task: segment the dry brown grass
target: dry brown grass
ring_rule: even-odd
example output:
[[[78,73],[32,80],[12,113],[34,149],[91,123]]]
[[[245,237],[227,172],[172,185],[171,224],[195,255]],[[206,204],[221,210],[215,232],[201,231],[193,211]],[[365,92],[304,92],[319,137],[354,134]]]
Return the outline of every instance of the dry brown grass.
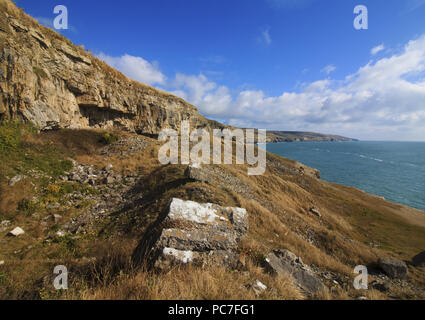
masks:
[[[158,147],[153,139],[147,138],[145,139],[150,140],[151,145],[143,151],[135,153],[125,157],[119,156],[117,155],[103,156],[96,154],[80,154],[74,157],[78,162],[87,165],[93,165],[98,168],[102,168],[109,164],[113,164],[115,171],[123,173],[123,174],[131,172],[140,172],[146,174],[155,168],[159,167],[161,165],[156,158]]]
[[[279,276],[275,277],[264,273],[263,269],[248,261],[245,272],[235,271],[222,267],[213,267],[199,268],[191,266],[180,267],[171,270],[166,273],[157,273],[149,271],[131,271],[127,274],[121,274],[106,286],[101,286],[88,289],[81,292],[81,299],[127,299],[158,300],[171,299],[180,300],[184,299],[207,300],[221,300],[244,299],[248,300],[259,299],[303,299],[304,297],[298,288],[294,286],[290,277]],[[252,290],[244,288],[255,280],[259,280],[266,285],[269,289],[258,295]]]
[[[213,267],[199,268],[190,266],[173,269],[164,274],[150,271],[133,269],[128,253],[134,249],[135,241],[130,239],[121,239],[116,241],[97,241],[87,248],[90,259],[85,260],[68,258],[64,260],[60,259],[41,260],[35,259],[30,263],[21,260],[9,261],[3,270],[9,275],[2,289],[13,293],[13,295],[8,295],[0,290],[1,295],[10,299],[64,299],[115,300],[138,299],[146,300],[175,299],[179,300],[186,299],[218,300],[227,299],[301,299],[305,298],[298,288],[294,286],[290,277],[274,276],[264,273],[263,269],[251,261],[247,262],[245,272],[233,271],[223,267]],[[70,273],[70,290],[57,292],[51,286],[53,266],[63,264],[67,266]],[[258,279],[270,289],[258,295],[252,290],[243,288]]]
[[[274,287],[274,290],[267,290],[263,293],[257,296],[253,290],[248,290],[243,287],[253,282],[256,278],[220,267],[205,269],[187,267],[182,269],[176,269],[161,275],[148,272],[140,272],[135,275],[124,276],[115,283],[111,285],[97,289],[90,289],[82,293],[81,298],[86,299],[130,299],[153,300],[165,300],[169,299],[178,300],[187,299],[194,300],[227,300],[242,299],[246,300],[261,299],[302,299],[303,295],[299,291],[292,283],[291,279],[283,277],[272,278],[263,274],[259,277],[263,283],[270,287]]]
[[[380,256],[393,256],[396,249],[402,253],[396,257],[408,259],[423,248],[425,240],[423,228],[399,216],[393,212],[398,206],[354,189],[328,183],[306,175],[280,174],[269,167],[264,176],[248,176],[246,165],[221,166],[224,171],[250,187],[253,197],[243,193],[236,193],[226,186],[189,181],[184,177],[185,166],[162,166],[157,159],[159,144],[156,140],[147,138],[148,146],[144,151],[124,157],[116,154],[100,155],[98,150],[104,146],[98,142],[103,130],[62,130],[48,133],[24,135],[23,139],[27,145],[42,145],[51,144],[64,155],[75,158],[80,162],[102,167],[111,162],[118,171],[138,171],[141,179],[136,191],[143,195],[144,201],[138,209],[115,216],[99,229],[103,235],[97,234],[72,242],[56,243],[46,247],[38,245],[45,235],[38,224],[24,216],[14,215],[14,223],[23,225],[27,235],[15,241],[8,241],[0,257],[8,262],[0,272],[7,274],[9,295],[0,292],[2,296],[9,298],[114,299],[307,299],[292,283],[290,277],[274,277],[266,273],[262,266],[263,259],[272,249],[287,248],[302,258],[305,263],[312,265],[324,272],[334,272],[348,279],[344,287],[331,287],[329,291],[316,295],[313,299],[349,299],[364,295],[372,299],[382,299],[387,297],[376,290],[361,292],[352,289],[353,269],[357,264],[372,265]],[[250,231],[240,244],[240,251],[246,255],[246,265],[243,271],[232,271],[222,267],[199,268],[192,266],[185,268],[177,268],[165,274],[160,274],[144,270],[133,270],[129,258],[144,230],[155,219],[172,196],[202,202],[212,202],[227,206],[242,206],[249,212]],[[53,263],[67,263],[72,271],[72,290],[59,294],[42,288],[39,281],[44,275],[49,274]],[[244,290],[240,288],[258,279],[272,289],[257,297],[252,290]],[[17,191],[5,185],[10,194],[9,198],[2,196],[2,206],[9,202],[11,212],[20,198]],[[425,272],[409,266],[412,283],[424,286]],[[372,248],[367,244],[372,241],[383,243],[382,239],[391,244],[390,249]],[[297,164],[290,160],[282,159],[280,164],[293,169]],[[406,289],[397,293],[403,298],[416,297]],[[317,217],[308,211],[314,206],[320,210],[322,217]],[[129,239],[123,239],[116,232],[118,224]],[[26,183],[16,185],[19,190],[24,190]],[[19,254],[12,260],[13,252],[20,250]],[[122,137],[129,133],[115,133]],[[271,155],[275,162],[281,160]],[[408,213],[410,208],[402,207]],[[119,241],[112,240],[119,236]],[[18,278],[25,273],[26,277]]]
[[[0,219],[9,219],[13,218],[20,202],[25,198],[34,195],[34,190],[32,185],[31,187],[31,179],[24,179],[11,187],[4,180],[0,185]]]
[[[226,187],[190,181],[183,176],[185,166],[162,166],[157,159],[159,143],[153,139],[148,139],[150,144],[144,151],[125,157],[115,154],[100,156],[102,130],[62,130],[37,134],[25,131],[21,138],[22,150],[15,147],[14,158],[3,156],[0,165],[0,218],[11,218],[13,225],[21,225],[27,231],[24,236],[13,241],[2,232],[0,258],[7,263],[0,267],[0,298],[125,299],[300,299],[305,298],[287,277],[273,277],[264,272],[260,262],[271,249],[287,248],[302,258],[304,262],[326,271],[331,271],[352,279],[353,266],[374,264],[379,256],[391,256],[407,260],[425,248],[425,212],[388,202],[355,189],[325,182],[307,175],[313,171],[305,168],[305,175],[293,174],[302,166],[298,162],[268,154],[268,160],[288,170],[280,171],[270,165],[263,176],[247,176],[247,165],[221,166],[228,175],[249,186],[251,194],[237,193]],[[28,169],[23,165],[35,163],[30,158],[39,159],[47,148],[58,161],[69,156],[82,163],[100,168],[110,163],[120,172],[138,171],[141,181],[135,190],[143,196],[142,206],[133,211],[121,213],[98,228],[103,232],[76,239],[69,239],[48,245],[41,244],[47,233],[40,226],[39,221],[15,210],[23,198],[34,194],[35,187],[42,188],[40,180],[28,179],[8,187],[6,176]],[[129,258],[147,225],[155,219],[171,197],[175,197],[230,206],[237,205],[248,209],[251,229],[241,243],[240,250],[248,254],[244,272],[232,271],[222,267],[201,269],[193,267],[175,269],[165,274],[132,269]],[[73,271],[72,290],[60,294],[43,289],[40,283],[42,277],[51,273],[52,265],[67,263]],[[1,13],[6,12],[28,25],[40,29],[46,37],[72,45],[70,41],[52,30],[41,26],[8,0],[0,0]],[[112,78],[125,81],[150,95],[176,99],[171,95],[131,80],[102,61],[90,56],[94,66]],[[314,297],[318,299],[345,299],[359,296],[359,292],[352,289],[333,288]],[[253,292],[240,287],[258,279],[272,289],[257,297]],[[409,266],[410,282],[425,287],[425,270]],[[386,298],[383,294],[374,290],[361,294],[373,299]],[[399,296],[409,298],[414,294],[406,290],[393,289]],[[123,239],[115,227],[119,224],[122,230],[129,230],[129,239]],[[318,208],[322,215],[321,219],[309,212],[312,207]],[[65,219],[83,212],[73,210],[64,214]],[[88,56],[83,48],[74,45],[75,50]],[[379,248],[370,248],[369,242],[381,244]],[[45,169],[46,160],[39,166]],[[117,132],[122,137],[129,133]],[[89,261],[83,257],[96,258]],[[36,150],[28,156],[24,154]]]
[[[330,256],[313,245],[307,242],[297,234],[292,231],[296,228],[281,221],[275,214],[264,208],[255,201],[241,199],[241,205],[249,211],[250,215],[250,224],[251,228],[249,232],[250,242],[243,242],[248,250],[253,250],[260,252],[264,255],[274,249],[278,249],[285,248],[302,257],[304,261],[310,264],[314,264],[322,268],[335,271],[349,275],[352,271],[345,265],[332,256]]]

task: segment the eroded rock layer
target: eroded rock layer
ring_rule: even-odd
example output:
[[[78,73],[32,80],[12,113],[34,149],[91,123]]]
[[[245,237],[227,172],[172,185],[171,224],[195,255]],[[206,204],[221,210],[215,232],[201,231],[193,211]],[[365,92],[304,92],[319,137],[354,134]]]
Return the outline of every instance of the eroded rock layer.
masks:
[[[146,233],[133,255],[133,259],[137,264],[144,263],[159,269],[165,269],[176,264],[184,264],[197,261],[207,262],[211,260],[232,264],[236,257],[235,251],[239,242],[248,230],[248,216],[245,209],[233,207],[223,207],[210,203],[202,204],[192,201],[184,201],[180,199],[174,198],[164,212]]]
[[[68,40],[52,30],[39,25],[36,20],[25,14],[8,0],[0,0],[0,119],[22,119],[33,122],[40,129],[63,128],[79,128],[96,127],[109,129],[113,127],[146,134],[157,134],[164,128],[179,128],[181,120],[189,120],[193,127],[207,127],[213,123],[200,116],[196,108],[180,98],[129,79],[93,56],[82,47],[74,45]]]

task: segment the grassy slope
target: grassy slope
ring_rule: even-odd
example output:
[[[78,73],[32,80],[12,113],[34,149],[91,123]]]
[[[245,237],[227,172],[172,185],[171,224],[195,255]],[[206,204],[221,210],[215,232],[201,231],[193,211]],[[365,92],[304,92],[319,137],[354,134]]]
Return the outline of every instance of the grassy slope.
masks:
[[[148,298],[255,298],[251,292],[239,290],[241,286],[256,278],[277,290],[264,294],[261,298],[303,298],[302,294],[285,279],[275,279],[266,274],[261,267],[262,258],[272,249],[288,248],[320,271],[338,274],[346,288],[336,288],[318,298],[347,298],[362,294],[351,289],[353,267],[358,264],[373,265],[380,256],[391,256],[407,260],[425,248],[424,212],[390,203],[352,188],[328,183],[306,175],[295,174],[277,168],[294,169],[296,162],[268,154],[268,168],[264,176],[247,176],[247,166],[219,166],[232,183],[222,183],[218,180],[210,185],[188,181],[184,177],[184,166],[161,166],[157,160],[158,141],[149,138],[150,148],[131,157],[121,157],[115,154],[101,156],[97,151],[102,145],[103,131],[78,131],[66,130],[39,134],[26,125],[2,124],[0,131],[0,220],[8,219],[25,229],[26,233],[22,238],[14,239],[6,237],[6,232],[0,233],[1,250],[0,259],[7,263],[0,267],[0,298]],[[189,273],[185,270],[175,270],[165,276],[132,269],[129,257],[145,229],[156,217],[171,197],[246,207],[250,216],[250,230],[240,247],[247,260],[244,272],[234,272],[222,268],[194,269]],[[60,227],[50,221],[46,230],[40,227],[40,217],[59,212],[65,220],[85,213],[85,206],[65,210],[45,208],[49,203],[61,201],[63,195],[77,189],[88,195],[94,191],[87,185],[59,183],[54,178],[69,168],[69,158],[101,167],[108,163],[120,170],[138,172],[140,181],[133,191],[142,195],[142,200],[132,209],[116,213],[98,222],[91,233],[77,237],[54,238],[48,245],[44,240],[49,235]],[[60,293],[43,288],[41,279],[58,264],[66,264],[73,272],[71,290]],[[412,281],[417,286],[425,286],[425,269],[409,266]],[[12,187],[8,185],[8,178],[21,173],[29,177]],[[41,201],[39,207],[28,207],[25,199],[36,195]],[[321,219],[308,212],[313,205],[323,214]],[[404,299],[415,295],[406,289],[398,294]],[[370,289],[366,294],[377,299],[385,297]],[[371,248],[369,242],[380,244],[380,248]],[[242,191],[234,188],[243,185]]]
[[[214,298],[254,298],[252,293],[239,288],[257,278],[277,291],[265,293],[261,298],[303,298],[302,294],[285,279],[275,279],[264,273],[261,267],[261,260],[271,249],[288,248],[302,257],[304,261],[322,270],[339,274],[348,288],[336,288],[322,298],[347,298],[362,294],[351,290],[353,267],[358,264],[373,264],[379,256],[392,256],[407,260],[425,248],[425,225],[423,212],[391,203],[351,188],[332,184],[303,175],[289,173],[299,166],[296,162],[270,155],[268,169],[264,176],[250,177],[246,175],[246,166],[221,166],[224,171],[236,184],[245,186],[245,192],[240,192],[228,184],[219,183],[208,185],[184,180],[184,166],[161,166],[157,160],[158,141],[150,139],[151,146],[148,150],[130,157],[121,157],[115,153],[105,156],[98,154],[104,131],[75,131],[67,130],[38,134],[30,126],[18,124],[1,124],[0,129],[0,220],[9,219],[13,226],[22,226],[27,234],[17,239],[6,237],[7,231],[0,233],[0,259],[7,262],[0,267],[0,298]],[[224,205],[237,205],[247,208],[250,215],[250,230],[240,247],[247,259],[245,272],[234,272],[220,268],[185,270],[175,270],[165,275],[133,270],[129,262],[130,255],[147,226],[172,196],[203,202],[209,201]],[[41,218],[56,213],[61,214],[65,221],[83,214],[90,203],[71,209],[47,209],[50,204],[63,201],[63,196],[76,190],[87,196],[96,191],[87,185],[57,182],[56,178],[70,168],[70,157],[80,162],[101,167],[112,162],[115,168],[124,171],[138,171],[140,181],[134,191],[143,195],[142,200],[134,209],[116,213],[98,223],[91,233],[76,237],[53,238],[49,243],[44,240],[60,227],[51,221],[47,221],[47,229],[41,227]],[[66,264],[72,272],[71,289],[66,292],[56,292],[43,287],[42,280],[58,264]],[[71,43],[67,39],[47,28],[38,26],[37,22],[6,0],[0,0],[1,13],[6,12],[42,31],[48,38]],[[93,66],[118,79],[131,80],[96,58]],[[416,285],[425,287],[425,269],[409,267],[412,280]],[[8,185],[9,178],[21,173],[27,177],[13,186]],[[151,94],[169,95],[134,81],[137,86],[145,88]],[[322,213],[322,220],[309,213],[311,206],[317,207]],[[35,195],[40,200],[38,206],[32,206],[28,200]],[[371,289],[365,294],[377,298],[385,297]],[[399,295],[408,299],[413,294],[403,290]],[[82,47],[74,47],[83,55],[90,55]],[[380,248],[370,248],[369,242],[379,243]],[[0,29],[5,21],[0,19]]]

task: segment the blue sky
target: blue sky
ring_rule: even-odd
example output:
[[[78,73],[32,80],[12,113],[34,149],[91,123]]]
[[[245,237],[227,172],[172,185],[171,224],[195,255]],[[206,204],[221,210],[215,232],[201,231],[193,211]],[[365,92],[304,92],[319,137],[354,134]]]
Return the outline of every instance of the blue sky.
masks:
[[[198,107],[203,115],[234,125],[287,130],[304,130],[339,134],[369,140],[425,140],[425,0],[202,0],[108,1],[52,0],[16,0],[17,5],[44,24],[51,25],[54,18],[53,9],[58,3],[68,7],[70,29],[62,32],[76,44],[82,44],[108,63],[122,71],[130,77],[181,96]],[[360,4],[368,8],[369,30],[354,30],[354,7]]]

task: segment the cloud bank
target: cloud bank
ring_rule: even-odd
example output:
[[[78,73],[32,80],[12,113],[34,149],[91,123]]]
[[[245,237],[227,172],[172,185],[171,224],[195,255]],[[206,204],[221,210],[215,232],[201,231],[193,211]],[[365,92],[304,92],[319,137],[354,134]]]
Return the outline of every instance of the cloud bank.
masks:
[[[374,55],[375,55],[380,52],[384,50],[385,48],[384,44],[381,44],[371,49],[371,54]]]
[[[242,90],[235,92],[210,80],[204,74],[194,75],[176,74],[174,78],[167,80],[157,67],[143,59],[129,56],[124,56],[118,59],[109,57],[113,65],[131,77],[144,82],[160,84],[166,89],[194,104],[203,115],[221,120],[236,126],[253,127],[272,129],[313,131],[339,134],[362,139],[393,140],[425,140],[425,35],[407,43],[401,53],[370,62],[359,68],[355,73],[347,75],[343,80],[326,79],[304,84],[298,92],[284,92],[278,96],[268,96],[261,90]],[[328,74],[334,70],[334,65],[323,71]]]

